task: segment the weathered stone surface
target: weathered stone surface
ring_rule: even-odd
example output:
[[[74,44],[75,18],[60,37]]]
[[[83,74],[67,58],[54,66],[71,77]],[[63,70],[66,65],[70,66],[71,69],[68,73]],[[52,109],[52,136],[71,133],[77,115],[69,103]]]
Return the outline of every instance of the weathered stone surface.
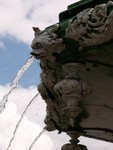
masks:
[[[58,30],[58,26],[56,25],[51,28],[53,29],[49,29],[51,30],[45,32],[41,32],[38,28],[33,28],[35,32],[35,37],[33,41],[32,42],[31,46],[33,49],[32,54],[36,56],[36,58],[43,60],[47,60],[53,62],[55,59],[54,55],[53,55],[56,51],[56,53],[60,53],[65,47],[65,45],[63,43],[63,39],[61,38],[57,38],[57,34],[55,34],[55,30],[56,31]]]
[[[108,1],[107,3],[95,5],[97,2],[96,0],[95,3],[94,7],[90,7],[86,8],[80,12],[75,14],[70,18],[53,26],[49,27],[43,31],[40,31],[39,28],[34,28],[35,33],[35,37],[32,43],[32,49],[33,47],[32,55],[34,55],[36,59],[40,59],[40,66],[42,70],[41,76],[41,83],[38,88],[41,94],[47,105],[47,115],[45,121],[48,131],[52,131],[56,129],[60,132],[76,131],[80,132],[80,135],[96,138],[108,141],[113,142],[113,125],[112,127],[113,121],[113,100],[112,102],[113,96],[113,58],[113,26],[113,1]],[[71,144],[70,144],[63,147],[62,150],[67,149],[73,149]],[[73,9],[73,5],[69,9],[72,14],[71,9]],[[79,150],[80,146],[75,149]],[[82,149],[86,149],[85,147]]]
[[[66,30],[66,37],[71,38],[78,42],[81,47],[80,46],[80,50],[88,47],[91,46],[99,45],[107,42],[113,39],[113,12],[112,10],[109,14],[109,8],[112,7],[113,7],[113,2],[111,1],[110,1],[106,4],[102,4],[98,5],[93,8],[88,8],[85,10],[79,13],[75,18],[70,20],[68,26]]]

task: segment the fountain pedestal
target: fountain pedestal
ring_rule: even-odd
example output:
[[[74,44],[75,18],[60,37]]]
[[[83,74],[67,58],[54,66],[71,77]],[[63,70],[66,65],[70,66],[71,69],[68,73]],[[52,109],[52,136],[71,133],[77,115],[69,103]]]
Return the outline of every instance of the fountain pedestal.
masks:
[[[78,144],[78,137],[81,136],[89,137],[111,142],[113,142],[113,100],[112,102],[113,96],[112,92],[113,90],[113,46],[113,2],[106,0],[100,1],[94,0],[90,0],[84,1],[84,0],[69,6],[67,10],[59,14],[59,23],[51,26],[42,31],[39,30],[39,28],[33,28],[35,32],[35,37],[32,42],[32,47],[33,51],[31,53],[36,59],[40,59],[40,66],[42,70],[41,76],[41,84],[37,87],[42,97],[45,101],[47,105],[47,114],[45,119],[46,129],[49,131],[58,130],[60,134],[62,132],[66,132],[71,138],[70,143],[63,146],[61,150],[88,150],[85,146]]]
[[[79,133],[79,132],[74,131],[70,131],[66,133],[71,137],[70,143],[66,144],[62,146],[61,150],[87,150],[87,147],[83,145],[77,143],[79,142],[78,137],[80,136]]]

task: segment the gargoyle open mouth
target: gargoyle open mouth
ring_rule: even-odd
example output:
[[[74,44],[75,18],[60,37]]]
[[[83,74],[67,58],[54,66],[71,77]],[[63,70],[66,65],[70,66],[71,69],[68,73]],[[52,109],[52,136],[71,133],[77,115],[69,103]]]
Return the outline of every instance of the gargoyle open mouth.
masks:
[[[39,50],[33,49],[33,52],[32,50],[31,55],[35,56],[34,57],[39,59],[45,57],[44,50],[42,49],[37,49]]]

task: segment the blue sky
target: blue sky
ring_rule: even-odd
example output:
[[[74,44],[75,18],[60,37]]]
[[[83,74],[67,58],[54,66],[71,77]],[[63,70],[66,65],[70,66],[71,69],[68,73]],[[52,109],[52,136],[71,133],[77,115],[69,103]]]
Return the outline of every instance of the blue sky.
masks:
[[[55,23],[58,22],[58,14],[62,11],[66,10],[67,6],[75,2],[75,0],[59,0],[55,1],[51,0],[14,0],[16,1],[10,0],[0,0],[0,99],[2,100],[3,96],[8,93],[10,89],[9,85],[15,77],[17,72],[23,65],[30,56],[31,48],[30,46],[33,39],[34,35],[32,28],[33,26],[37,26],[42,29]],[[28,70],[24,73],[22,77],[19,81],[19,85],[17,89],[13,91],[9,98],[9,100],[4,111],[0,115],[0,150],[5,150],[11,138],[16,124],[19,118],[27,105],[34,95],[37,94],[37,86],[40,81],[40,73],[39,62],[35,59],[32,64]],[[45,116],[45,104],[39,95],[38,100],[33,103],[23,120],[15,139],[11,146],[11,150],[27,150],[30,144],[36,136],[42,129],[44,125],[43,121]],[[52,133],[45,133],[40,140],[41,141],[36,143],[32,150],[53,150],[60,149],[61,145],[62,145],[70,140],[66,135],[62,134],[63,135],[58,135],[56,131]],[[109,149],[113,149],[113,147],[111,144],[90,139],[85,138],[81,138],[82,143],[87,145],[89,150],[100,150],[101,147],[104,150]]]
[[[0,70],[1,74],[0,83],[3,85],[10,83],[15,77],[17,72],[27,60],[29,58],[31,50],[32,50],[31,47],[24,43],[16,40],[17,39],[13,38],[10,36],[11,37],[6,37],[1,40],[4,42],[4,47],[1,46],[0,60],[1,60]],[[36,85],[40,82],[40,78],[39,77],[40,71],[39,62],[34,59],[33,63],[29,68],[23,75],[21,79],[19,80],[19,84],[24,87],[29,87],[31,85]]]

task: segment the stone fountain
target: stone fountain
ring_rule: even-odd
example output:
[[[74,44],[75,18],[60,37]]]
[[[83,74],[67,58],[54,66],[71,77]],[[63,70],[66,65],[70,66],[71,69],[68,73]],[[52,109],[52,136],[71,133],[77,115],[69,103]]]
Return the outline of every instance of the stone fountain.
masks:
[[[42,97],[47,105],[47,113],[44,122],[45,122],[47,131],[51,131],[58,130],[60,134],[61,132],[65,132],[71,137],[70,143],[64,145],[60,150],[87,150],[86,146],[78,144],[79,142],[78,138],[81,136],[99,139],[104,141],[113,142],[113,74],[113,2],[106,0],[83,0],[68,6],[67,10],[59,14],[59,22],[49,27],[42,31],[37,27],[32,28],[35,32],[35,37],[32,42],[32,47],[33,51],[31,53],[36,59],[40,59],[40,66],[42,71],[40,75],[41,79],[41,83],[38,85],[38,89]]]

